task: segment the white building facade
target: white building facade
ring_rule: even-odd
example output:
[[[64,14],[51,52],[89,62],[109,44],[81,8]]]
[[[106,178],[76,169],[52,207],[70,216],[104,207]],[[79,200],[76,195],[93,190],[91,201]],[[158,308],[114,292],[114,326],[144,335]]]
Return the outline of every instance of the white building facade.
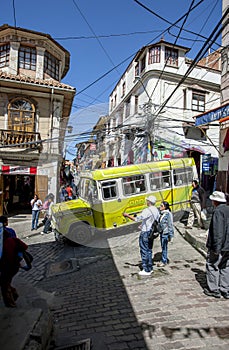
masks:
[[[216,51],[196,64],[189,75],[184,79],[185,75],[193,62],[185,57],[190,48],[174,45],[162,40],[155,44],[144,47],[139,50],[110,95],[109,108],[109,119],[106,125],[106,159],[109,165],[119,165],[131,163],[140,163],[152,160],[181,156],[188,153],[189,157],[193,155],[197,162],[201,160],[201,154],[206,154],[218,158],[219,134],[219,127],[215,124],[204,129],[194,128],[195,117],[218,106],[220,102],[220,90],[221,68],[220,53]]]

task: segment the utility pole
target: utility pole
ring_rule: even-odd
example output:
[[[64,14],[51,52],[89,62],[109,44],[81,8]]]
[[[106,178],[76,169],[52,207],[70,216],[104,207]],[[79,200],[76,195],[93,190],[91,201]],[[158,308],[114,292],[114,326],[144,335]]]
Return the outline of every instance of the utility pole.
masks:
[[[153,153],[154,147],[155,138],[154,131],[155,123],[155,118],[153,114],[152,113],[152,103],[150,98],[148,102],[144,104],[143,109],[145,116],[146,119],[145,124],[145,129],[147,137],[147,161],[149,161],[149,162],[154,160],[154,151]]]
[[[141,79],[141,77],[137,76],[134,78],[137,79],[141,84],[148,98],[148,102],[144,103],[143,107],[143,111],[146,119],[145,124],[145,129],[147,137],[147,161],[149,161],[149,162],[154,160],[154,151],[155,133],[155,129],[154,131],[155,125],[155,120],[156,116],[152,113],[152,108],[153,104],[150,96],[143,83]]]

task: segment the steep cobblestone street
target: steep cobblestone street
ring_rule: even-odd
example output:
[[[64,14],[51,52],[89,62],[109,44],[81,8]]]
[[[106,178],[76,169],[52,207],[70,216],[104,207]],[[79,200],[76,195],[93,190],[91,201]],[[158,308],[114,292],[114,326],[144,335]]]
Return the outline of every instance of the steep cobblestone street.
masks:
[[[30,245],[29,249],[35,258],[33,269],[27,273],[21,272],[17,279],[23,279],[25,283],[29,282],[44,292],[49,300],[54,327],[53,341],[50,348],[55,349],[59,346],[66,346],[84,340],[90,342],[92,350],[147,349],[151,350],[180,349],[225,350],[229,348],[229,305],[227,300],[207,297],[202,293],[205,285],[205,258],[198,252],[176,231],[174,242],[169,245],[169,252],[170,264],[163,268],[155,267],[151,278],[138,277],[140,259],[138,245],[138,231],[105,240],[95,244],[99,247],[85,247],[55,242],[53,235],[28,237],[27,241]],[[154,249],[156,263],[160,258],[160,243],[157,239]],[[176,224],[181,232],[183,228],[183,224]]]

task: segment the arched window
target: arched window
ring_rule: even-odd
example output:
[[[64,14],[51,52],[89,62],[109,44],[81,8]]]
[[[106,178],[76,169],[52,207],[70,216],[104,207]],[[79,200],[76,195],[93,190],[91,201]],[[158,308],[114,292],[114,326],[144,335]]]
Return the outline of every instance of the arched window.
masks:
[[[35,109],[34,105],[29,102],[28,100],[24,99],[15,99],[9,104],[8,109],[8,128],[12,130],[19,131],[34,132],[35,130]]]

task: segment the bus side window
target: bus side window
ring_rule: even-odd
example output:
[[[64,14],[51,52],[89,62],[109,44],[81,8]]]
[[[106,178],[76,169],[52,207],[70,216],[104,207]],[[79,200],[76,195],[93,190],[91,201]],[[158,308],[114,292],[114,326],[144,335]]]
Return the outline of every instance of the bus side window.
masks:
[[[124,177],[122,180],[123,185],[123,189],[124,195],[127,195],[138,194],[146,191],[145,178],[143,175],[136,175],[134,176]]]
[[[137,176],[136,179],[137,177],[136,186],[136,193],[146,192],[144,191],[146,191],[145,180],[144,176],[140,176],[140,178],[139,180]]]
[[[171,185],[170,176],[170,172],[168,171],[162,171],[162,188],[169,188]]]
[[[107,182],[103,182],[102,185],[102,193],[103,199],[107,199],[114,198],[117,196],[117,192],[116,181],[111,181]]]
[[[177,186],[186,185],[192,182],[192,169],[190,168],[183,168],[179,169],[175,169],[173,173],[174,179],[174,185]]]
[[[150,189],[153,191],[160,189],[161,189],[161,175],[162,177],[161,173],[151,173],[150,176]]]

